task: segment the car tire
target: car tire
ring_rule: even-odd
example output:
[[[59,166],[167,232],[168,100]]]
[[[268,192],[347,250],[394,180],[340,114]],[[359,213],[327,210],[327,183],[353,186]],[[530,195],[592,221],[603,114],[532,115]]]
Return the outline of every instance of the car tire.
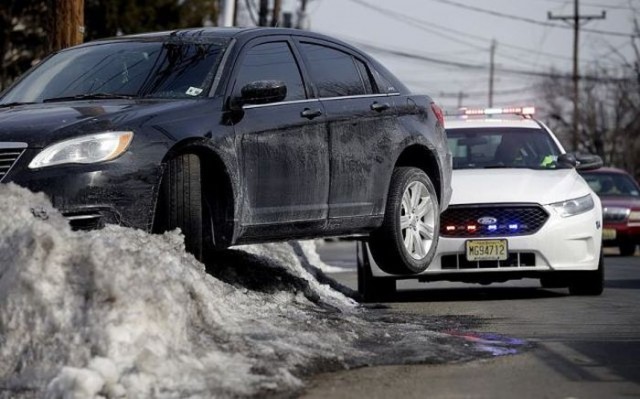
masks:
[[[571,295],[597,296],[602,294],[604,287],[604,258],[601,253],[597,270],[592,271],[578,272],[574,272],[569,285],[569,291]]]
[[[553,274],[558,272],[552,272],[551,271],[552,275],[541,277],[540,280],[541,287],[547,289],[561,288],[565,288],[569,286],[569,283],[566,277],[554,275]]]
[[[155,225],[155,232],[162,232],[179,228],[184,236],[186,250],[199,260],[203,260],[203,205],[201,181],[201,170],[199,157],[193,154],[182,154],[168,161],[165,168],[160,188]]]
[[[381,269],[387,273],[401,275],[420,273],[426,269],[434,257],[438,241],[439,232],[440,216],[437,194],[431,181],[425,172],[417,168],[411,167],[399,167],[394,170],[392,175],[383,223],[381,227],[370,235],[370,250],[375,261]]]
[[[392,299],[396,292],[396,281],[392,278],[382,278],[373,276],[370,263],[368,249],[368,244],[364,242],[358,242],[357,273],[357,287],[361,302],[367,303],[374,302],[380,302],[386,300]]]
[[[636,244],[635,243],[631,243],[625,242],[627,243],[621,243],[619,246],[620,255],[623,256],[633,256],[635,253],[636,248]]]

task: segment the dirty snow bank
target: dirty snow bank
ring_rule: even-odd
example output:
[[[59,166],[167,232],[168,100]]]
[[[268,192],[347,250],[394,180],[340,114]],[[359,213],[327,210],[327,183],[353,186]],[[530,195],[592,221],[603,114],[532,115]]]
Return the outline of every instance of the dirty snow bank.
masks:
[[[153,397],[235,397],[290,393],[303,387],[300,377],[312,371],[398,361],[406,362],[460,360],[475,355],[460,339],[427,330],[428,322],[406,323],[364,317],[365,311],[351,299],[317,280],[287,243],[243,247],[225,254],[212,266],[217,277],[207,274],[203,265],[184,252],[182,236],[176,231],[152,236],[141,231],[115,226],[92,232],[73,232],[45,197],[12,185],[0,185],[0,390],[0,397],[94,398]]]

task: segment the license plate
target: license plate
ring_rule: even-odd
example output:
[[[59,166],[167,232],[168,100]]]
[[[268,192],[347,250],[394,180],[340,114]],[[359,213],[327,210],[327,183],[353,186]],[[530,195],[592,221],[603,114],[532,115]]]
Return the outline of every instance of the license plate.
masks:
[[[616,238],[616,230],[614,229],[608,229],[604,228],[602,232],[602,239],[605,240],[615,240]]]
[[[506,260],[508,257],[508,247],[506,239],[496,239],[492,240],[470,240],[466,241],[466,257],[468,261],[500,260]]]

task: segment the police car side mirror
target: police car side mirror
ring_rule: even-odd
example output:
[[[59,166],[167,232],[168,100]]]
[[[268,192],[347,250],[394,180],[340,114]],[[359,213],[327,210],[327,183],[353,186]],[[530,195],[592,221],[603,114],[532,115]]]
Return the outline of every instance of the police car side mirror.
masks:
[[[576,158],[574,154],[570,153],[566,153],[558,156],[557,161],[557,165],[561,167],[567,168],[571,168],[576,167],[578,163]]]

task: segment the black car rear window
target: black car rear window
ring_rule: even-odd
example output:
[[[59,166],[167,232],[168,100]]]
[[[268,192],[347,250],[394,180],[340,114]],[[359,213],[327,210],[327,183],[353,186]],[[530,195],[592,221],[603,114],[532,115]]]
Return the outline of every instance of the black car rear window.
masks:
[[[350,54],[331,48],[321,45],[303,42],[301,45],[307,61],[307,65],[312,79],[317,87],[319,96],[324,98],[367,94],[367,90],[355,63],[354,59]]]

